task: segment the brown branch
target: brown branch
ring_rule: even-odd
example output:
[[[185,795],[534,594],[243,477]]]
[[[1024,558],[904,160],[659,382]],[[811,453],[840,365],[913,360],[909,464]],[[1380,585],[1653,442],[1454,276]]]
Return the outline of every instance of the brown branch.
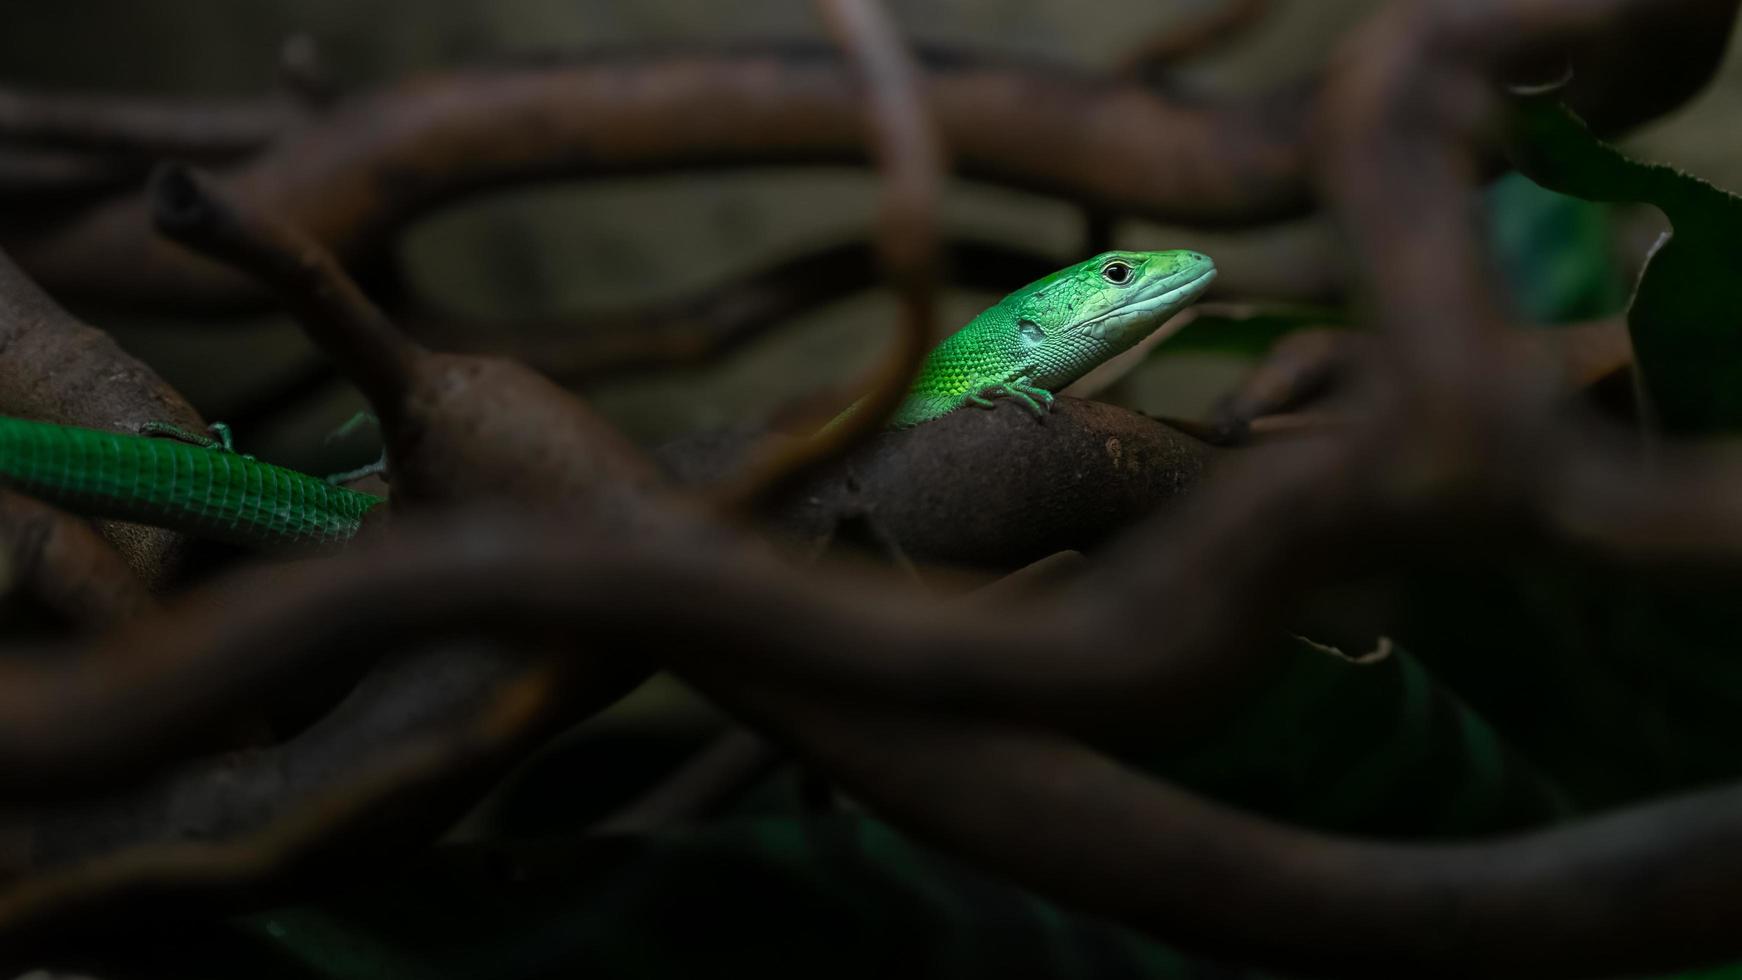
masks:
[[[1170,26],[1120,58],[1117,75],[1147,79],[1181,63],[1226,46],[1245,36],[1269,15],[1273,6],[1272,0],[1218,0],[1210,10],[1190,14],[1180,23]]]
[[[0,414],[131,433],[148,421],[169,422],[198,432],[205,427],[198,413],[154,371],[122,350],[108,334],[73,318],[4,255],[0,253],[0,372]],[[167,577],[182,539],[170,532],[115,522],[104,522],[103,531],[143,581],[156,585]]]
[[[1504,315],[1484,246],[1466,204],[1480,169],[1477,146],[1495,127],[1499,78],[1511,67],[1564,51],[1579,53],[1646,9],[1662,16],[1667,6],[1630,0],[1531,3],[1490,0],[1476,5],[1441,2],[1387,7],[1364,24],[1335,66],[1326,88],[1318,169],[1326,200],[1335,205],[1369,289],[1369,306],[1390,337],[1383,354],[1398,376],[1387,390],[1415,420],[1417,436],[1405,445],[1428,480],[1478,480],[1505,489],[1505,481],[1487,474],[1509,473],[1522,482],[1553,478],[1541,472],[1547,404],[1561,392],[1562,379],[1531,356]],[[1732,21],[1738,5],[1734,0],[1677,0],[1676,11]]]
[[[743,477],[733,480],[716,495],[722,506],[746,512],[776,502],[811,473],[846,456],[880,430],[901,403],[931,343],[935,313],[939,249],[936,217],[946,165],[935,125],[926,113],[917,70],[895,27],[877,0],[818,0],[823,16],[865,84],[878,165],[885,179],[877,251],[903,308],[896,342],[846,416],[806,440],[773,444],[753,459]]]
[[[963,719],[872,710],[850,701],[824,701],[754,684],[702,656],[684,654],[685,675],[722,702],[772,728],[878,812],[911,832],[1047,895],[1124,921],[1168,942],[1256,965],[1337,976],[1562,977],[1663,972],[1718,962],[1742,952],[1730,912],[1742,898],[1742,789],[1731,787],[1637,807],[1557,828],[1473,843],[1425,846],[1331,837],[1272,822],[1198,798],[1061,738]]]
[[[1515,23],[1522,38],[1543,34],[1534,24],[1553,17],[1573,26],[1573,32],[1556,41],[1564,45],[1557,58],[1574,71],[1564,94],[1565,100],[1601,134],[1612,135],[1673,111],[1709,84],[1725,56],[1737,20],[1738,4],[1732,0],[1628,0],[1590,5],[1587,10],[1568,0],[1556,0],[1539,13],[1525,12]]]
[[[395,232],[432,209],[464,196],[529,181],[678,169],[800,163],[833,164],[865,160],[869,143],[852,71],[825,52],[784,48],[734,53],[599,56],[560,66],[464,71],[412,81],[347,101],[222,176],[240,202],[253,209],[286,215],[349,263],[378,257]],[[1135,85],[946,53],[924,71],[923,92],[951,159],[968,175],[1062,195],[1113,210],[1197,224],[1249,225],[1303,212],[1307,206],[1299,90],[1218,105],[1183,105]],[[263,296],[254,284],[151,239],[145,199],[132,198],[105,205],[43,233],[10,228],[4,242],[50,286],[118,302],[188,311],[260,308]]]
[[[1251,484],[1216,521],[1187,518],[1199,541],[1166,544],[1164,562],[1147,555],[1154,542],[1085,584],[1072,607],[1036,606],[988,621],[983,610],[915,610],[907,589],[824,580],[777,566],[757,543],[671,519],[663,533],[626,541],[585,523],[561,535],[541,526],[445,524],[421,537],[402,530],[389,550],[281,572],[265,587],[257,577],[239,577],[227,589],[105,638],[94,657],[112,644],[131,653],[106,671],[84,670],[79,655],[0,663],[0,767],[6,793],[41,793],[90,784],[184,745],[284,678],[386,642],[403,644],[458,628],[523,632],[582,627],[593,649],[640,648],[730,636],[732,656],[747,668],[898,698],[1058,717],[1102,731],[1131,719],[1151,733],[1158,714],[1186,727],[1264,665],[1230,651],[1245,648],[1232,637],[1263,634],[1266,615],[1247,595],[1282,598],[1288,589],[1266,589],[1253,572],[1268,569],[1252,544],[1286,522],[1241,506],[1262,486],[1279,505],[1299,512],[1287,480]],[[986,454],[1011,454],[1010,433],[1024,431],[1038,446],[1048,434],[1017,410],[965,414],[887,438],[910,442],[914,457],[948,456],[942,445],[975,429]],[[1178,597],[1165,650],[1138,640],[1134,624],[1148,620],[1162,595]],[[1010,526],[1037,522],[1033,498],[1008,511]],[[1075,508],[1081,496],[1062,486],[1058,504]],[[1302,528],[1320,526],[1303,513]]]
[[[1140,653],[1114,641],[1075,657],[1058,657],[1054,644],[1034,641],[1042,635],[1074,648],[1086,636],[1106,636],[1073,620],[1071,631],[1045,623],[1019,643],[984,644],[984,628],[940,627],[938,633],[960,642],[960,633],[977,633],[981,643],[955,642],[949,654],[910,635],[857,631],[887,640],[870,650],[845,644],[805,651],[773,645],[756,653],[764,668],[848,688],[855,686],[930,703],[994,705],[1013,714],[1043,710],[1076,722],[1110,704],[1132,706],[1191,701],[1244,675],[1251,662],[1227,652],[1248,647],[1267,621],[1263,611],[1253,609],[1250,595],[1280,605],[1295,587],[1291,573],[1349,559],[1349,548],[1334,556],[1316,553],[1396,516],[1396,501],[1345,489],[1382,470],[1392,445],[1378,439],[1290,447],[1290,452],[1225,483],[1228,489],[1181,518],[1187,530],[1153,556],[1115,566],[1118,574],[1094,581],[1102,605],[1086,600],[1073,612],[1110,630],[1148,619],[1154,595],[1174,596],[1180,605],[1166,658]],[[782,609],[827,608],[833,600],[792,598]],[[824,620],[817,635],[855,634],[840,622]],[[654,612],[619,597],[619,613],[637,608],[655,619]],[[746,596],[742,607],[773,613]],[[719,570],[718,579],[731,579],[735,573]],[[716,609],[695,615],[722,615]]]
[[[1333,328],[1315,327],[1294,332],[1278,341],[1232,390],[1216,401],[1209,423],[1217,444],[1243,442],[1251,433],[1253,423],[1261,417],[1298,409],[1307,401],[1321,397],[1373,345],[1370,336]]]
[[[879,529],[915,561],[1008,570],[1060,551],[1094,548],[1160,510],[1187,506],[1206,469],[1215,464],[1210,449],[1170,428],[1126,410],[1064,397],[1042,424],[1016,408],[954,413],[909,433],[880,434],[865,449],[801,486],[789,505],[771,517],[775,527],[804,539],[820,538],[844,518],[874,513]]]
[[[217,841],[156,841],[25,878],[0,890],[0,950],[12,956],[58,938],[55,932],[70,927],[87,930],[111,913],[136,918],[143,909],[158,914],[234,903],[290,876],[310,873],[316,859],[338,857],[332,850],[429,799],[430,794],[495,770],[526,748],[529,735],[543,731],[563,707],[561,672],[548,665],[529,669],[499,687],[464,723],[391,745],[302,803],[252,831]]]
[[[1728,911],[1742,898],[1733,789],[1499,842],[1431,848],[1330,839],[1258,821],[1129,774],[1074,744],[988,721],[1037,719],[1098,737],[1127,725],[1187,727],[1272,664],[1262,640],[1298,593],[1424,537],[1547,508],[1594,543],[1662,548],[1742,548],[1742,519],[1728,470],[1690,501],[1709,525],[1697,540],[1651,525],[1642,543],[1612,521],[1668,518],[1675,482],[1588,503],[1587,477],[1630,462],[1621,452],[1568,438],[1570,457],[1541,450],[1561,444],[1544,408],[1545,373],[1514,356],[1466,212],[1493,71],[1638,2],[1394,5],[1373,21],[1330,84],[1319,173],[1369,274],[1395,373],[1372,420],[1333,436],[1227,457],[1205,493],[1106,552],[1060,603],[981,608],[920,606],[888,583],[785,570],[734,536],[685,521],[668,536],[602,543],[592,528],[565,538],[544,525],[451,522],[386,552],[299,570],[266,591],[251,577],[103,641],[133,650],[130,661],[96,672],[80,656],[0,665],[0,769],[13,793],[93,780],[145,759],[292,672],[375,643],[407,643],[459,627],[519,635],[580,631],[597,650],[668,643],[676,666],[723,701],[780,729],[897,820],[1032,885],[1170,936],[1291,967],[1397,974],[1558,974],[1679,967],[1738,951]],[[174,851],[22,886],[12,922],[19,929],[80,911],[83,900],[157,894],[139,880],[183,888],[204,872],[233,883],[343,825],[344,808],[301,812],[289,848],[255,842],[245,854]],[[879,437],[890,447],[998,430],[1000,450],[1022,460],[1003,411],[953,416],[917,431]],[[481,492],[498,474],[449,470]],[[474,466],[493,459],[480,449],[447,459]],[[525,457],[509,456],[521,475],[548,475]],[[1082,491],[1068,482],[1052,489],[1068,501]]]
[[[865,135],[854,123],[857,95],[844,66],[817,52],[785,48],[741,53],[602,55],[555,67],[465,71],[416,80],[349,100],[307,126],[292,130],[225,178],[248,205],[289,216],[349,263],[377,259],[395,231],[436,207],[479,191],[534,180],[685,168],[854,161],[866,157]],[[964,174],[1070,198],[1091,207],[1195,226],[1251,226],[1301,214],[1311,206],[1306,140],[1311,87],[1297,84],[1259,97],[1187,104],[1138,86],[1040,68],[978,61],[959,52],[941,52],[929,60],[924,91],[952,159]],[[264,296],[251,282],[153,241],[145,218],[148,202],[136,196],[104,205],[47,231],[8,228],[4,243],[36,276],[55,290],[180,311],[260,308]],[[1731,6],[1711,0],[1677,0],[1676,13],[1697,9],[1709,24],[1694,58],[1656,44],[1634,49],[1627,29],[1612,30],[1575,59],[1580,69],[1571,94],[1595,129],[1611,134],[1686,101],[1714,71]],[[1657,21],[1659,6],[1636,1],[1627,11]]]
[[[154,226],[169,239],[246,271],[272,286],[291,308],[313,340],[340,364],[380,413],[395,413],[410,389],[414,361],[427,352],[404,336],[339,268],[331,255],[297,229],[267,213],[235,206],[226,192],[208,175],[177,165],[165,165],[154,174],[151,183]]]
[[[506,499],[579,514],[597,528],[628,534],[639,528],[650,499],[661,496],[653,468],[629,443],[573,396],[524,366],[497,358],[434,354],[405,338],[344,271],[333,256],[300,229],[234,195],[211,179],[169,166],[153,181],[159,204],[157,216],[166,233],[254,273],[270,284],[308,331],[361,387],[382,423],[395,506]]]
[[[0,347],[7,355],[0,359],[0,413],[63,423],[132,431],[143,421],[159,420],[198,429],[204,425],[192,408],[151,369],[125,353],[107,334],[72,317],[10,261],[0,254]]]
[[[1630,367],[1634,354],[1625,316],[1619,316],[1528,332],[1522,339],[1557,370],[1571,387],[1579,390],[1595,385]]]
[[[109,544],[88,523],[32,499],[9,492],[0,492],[0,566],[4,566],[5,591],[20,591],[69,626],[89,632],[109,627],[154,608],[155,602],[143,582]]]
[[[1307,328],[1290,334],[1277,342],[1231,392],[1219,399],[1208,426],[1210,440],[1220,445],[1243,440],[1249,434],[1257,434],[1261,419],[1272,429],[1279,423],[1278,413],[1293,413],[1334,394],[1362,364],[1371,367],[1380,340],[1371,333],[1333,328]],[[1591,388],[1628,368],[1632,361],[1632,349],[1624,317],[1613,317],[1584,323],[1513,331],[1508,341],[1521,359],[1531,359],[1542,373],[1553,376],[1569,392]]]
[[[608,374],[705,363],[728,354],[789,319],[879,284],[874,243],[856,240],[824,248],[768,266],[739,279],[671,302],[636,310],[585,313],[528,322],[485,322],[432,313],[409,314],[408,328],[429,345],[445,350],[506,352],[565,384],[582,383]],[[1001,293],[1052,272],[1064,261],[1019,247],[968,238],[948,242],[943,265],[955,286]]]
[[[87,153],[56,150],[20,149],[0,146],[0,197],[14,213],[13,217],[84,202],[102,194],[130,190],[146,175],[147,165],[138,161],[125,161]]]
[[[21,827],[7,829],[0,839],[26,841],[24,849],[0,867],[5,878],[83,862],[166,841],[221,843],[259,830],[368,765],[392,748],[439,732],[486,702],[491,691],[520,674],[525,656],[484,642],[447,642],[434,648],[387,658],[326,716],[282,744],[200,760],[122,792],[30,812]],[[440,831],[455,819],[502,770],[499,765],[465,779],[445,782],[439,794],[426,794],[386,830],[397,848]],[[562,707],[515,737],[525,747],[612,701],[641,681],[646,671],[592,669],[586,687],[569,686]]]
[[[1575,545],[1603,555],[1620,554],[1650,566],[1684,573],[1729,574],[1742,543],[1742,457],[1731,447],[1655,446],[1648,466],[1631,434],[1584,418],[1585,426],[1573,430],[1561,444],[1546,448],[1541,469],[1539,519]]]
[[[0,87],[0,141],[46,148],[70,149],[147,159],[165,156],[193,158],[213,162],[231,160],[259,150],[297,122],[301,116],[291,104],[262,100],[196,101],[28,92]]]
[[[933,674],[907,680],[950,679],[964,648],[1028,672],[1031,649],[1065,668],[1102,669],[1100,644],[1139,642],[1154,671],[1170,661],[1177,673],[1145,714],[1146,728],[1177,710],[1202,710],[1203,679],[1180,667],[1177,634],[1214,625],[1226,637],[1280,590],[1230,591],[1241,606],[1200,612],[1193,582],[1228,583],[1206,542],[1185,556],[1192,578],[1170,578],[1169,631],[1158,639],[1079,597],[1103,594],[1152,619],[1159,595],[1144,563],[1170,553],[1172,541],[1133,540],[1129,557],[1081,589],[1075,612],[1033,607],[972,615],[924,609],[871,583],[826,582],[751,561],[728,549],[681,547],[660,557],[641,549],[588,554],[544,528],[447,523],[382,555],[348,557],[262,590],[249,577],[236,578],[218,595],[111,642],[174,653],[151,671],[104,677],[82,670],[56,690],[21,672],[5,677],[8,756],[0,770],[14,776],[40,764],[86,775],[79,755],[18,765],[18,752],[60,752],[67,742],[15,728],[22,707],[35,706],[65,729],[68,709],[82,709],[127,749],[205,703],[228,704],[269,683],[272,672],[348,654],[347,643],[411,643],[459,624],[508,632],[578,627],[598,649],[658,642],[674,650],[679,667],[729,704],[762,714],[901,822],[1051,892],[1127,918],[1169,937],[1259,950],[1280,962],[1377,970],[1386,962],[1506,971],[1544,968],[1531,944],[1497,942],[1539,928],[1554,908],[1582,916],[1546,948],[1597,946],[1597,952],[1655,966],[1730,948],[1727,919],[1684,915],[1680,894],[1735,887],[1742,877],[1705,861],[1680,860],[1649,907],[1679,910],[1670,917],[1640,916],[1636,893],[1617,884],[1599,894],[1588,883],[1656,864],[1665,846],[1728,855],[1733,793],[1638,810],[1622,817],[1515,841],[1447,849],[1332,841],[1252,820],[1129,775],[1064,743],[959,721],[935,726],[921,718],[864,713],[866,696],[901,697],[901,687],[833,686],[849,699],[791,701],[798,720],[736,693],[750,677],[815,678],[817,667],[859,657],[873,672],[893,658],[928,660]],[[1322,528],[1323,515],[1254,512],[1252,493],[1276,502],[1299,493],[1268,481],[1230,506],[1216,534],[1224,547],[1251,552],[1232,535],[1240,518],[1272,537],[1288,515]],[[1441,936],[1446,889],[1462,897],[1460,907],[1494,910],[1463,922],[1476,933],[1451,953],[1424,940],[1426,928]],[[1198,658],[1197,671],[1251,670],[1222,645]],[[1379,941],[1347,924],[1376,916],[1401,938]],[[1363,515],[1365,500],[1340,504]],[[1602,907],[1598,894],[1626,896]],[[1616,826],[1628,847],[1615,851]],[[255,677],[234,673],[244,661]]]
[[[14,673],[0,689],[66,725],[66,709],[81,708],[127,746],[201,703],[232,704],[245,693],[232,669],[245,660],[264,686],[271,672],[388,637],[401,644],[465,621],[470,627],[538,631],[564,621],[585,629],[595,645],[670,641],[684,670],[730,703],[767,717],[895,819],[1035,885],[1187,941],[1259,950],[1281,963],[1378,970],[1385,964],[1439,963],[1447,971],[1575,970],[1597,955],[1660,968],[1728,949],[1735,937],[1722,917],[1686,916],[1683,895],[1698,892],[1717,908],[1742,876],[1708,860],[1676,860],[1667,879],[1658,863],[1667,857],[1729,855],[1734,793],[1710,794],[1691,804],[1659,804],[1600,822],[1496,844],[1428,848],[1332,841],[1253,820],[1129,775],[1068,745],[1009,731],[863,713],[856,686],[853,701],[745,702],[741,665],[769,666],[768,647],[805,659],[836,649],[873,661],[921,653],[941,665],[952,651],[979,646],[1020,665],[1027,646],[1069,666],[1113,636],[1132,637],[1132,621],[1031,611],[970,620],[917,609],[866,584],[833,588],[708,549],[682,548],[660,569],[645,552],[587,555],[543,529],[449,523],[387,555],[349,557],[262,590],[246,576],[225,587],[239,602],[213,597],[111,642],[174,651],[173,670],[118,676],[75,670],[70,683],[114,688],[95,701]],[[1677,911],[1665,917],[1644,916],[1634,889],[1589,885],[1648,865],[1659,868],[1647,907]],[[8,703],[7,774],[18,774],[15,752],[65,748],[15,728],[21,705]],[[1426,940],[1444,935],[1442,896],[1450,889],[1469,914],[1455,951]],[[1173,686],[1150,720],[1191,702],[1192,686]],[[1288,526],[1242,503],[1228,510],[1268,529]],[[151,872],[185,884],[187,868],[149,863]],[[1121,597],[1151,615],[1154,597],[1131,590]],[[1580,918],[1546,933],[1545,921],[1569,910]],[[83,772],[81,758],[53,759],[60,772]],[[681,641],[687,634],[727,640],[721,647]],[[1153,639],[1143,645],[1152,659],[1172,657]],[[1104,593],[1111,583],[1103,576],[1088,591]],[[1532,934],[1541,943],[1501,942]],[[1222,569],[1196,568],[1213,582]],[[1226,629],[1226,609],[1210,615]],[[1601,894],[1626,896],[1605,907]],[[139,704],[163,715],[141,718]]]
[[[1002,573],[1059,551],[1093,548],[1160,511],[1184,505],[1205,472],[1218,464],[1213,449],[1170,426],[1120,408],[1062,396],[1042,424],[1017,409],[953,413],[910,432],[881,433],[863,451],[817,475],[785,507],[768,515],[771,530],[812,547],[847,520],[873,514],[883,542],[922,562]],[[740,468],[754,435],[729,431],[700,433],[663,445],[654,455],[675,481],[687,487],[708,486]]]

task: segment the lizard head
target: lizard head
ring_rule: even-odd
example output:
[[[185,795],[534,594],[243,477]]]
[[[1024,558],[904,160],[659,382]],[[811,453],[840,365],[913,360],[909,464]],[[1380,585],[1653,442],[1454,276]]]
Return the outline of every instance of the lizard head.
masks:
[[[1015,327],[1014,336],[1022,360],[1031,368],[1031,383],[1056,392],[1100,363],[1134,345],[1196,299],[1216,277],[1216,267],[1209,257],[1191,250],[1161,251],[1111,251],[1066,268],[1009,295],[1002,304]]]

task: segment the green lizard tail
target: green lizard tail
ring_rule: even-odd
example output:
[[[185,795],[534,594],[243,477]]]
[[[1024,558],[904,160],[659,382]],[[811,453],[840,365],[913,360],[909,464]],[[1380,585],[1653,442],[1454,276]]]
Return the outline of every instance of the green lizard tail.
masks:
[[[289,547],[343,543],[357,532],[366,513],[383,502],[379,497],[329,485],[320,479],[219,449],[204,448],[183,442],[0,417],[0,484],[87,516],[117,519],[158,526],[248,546]]]

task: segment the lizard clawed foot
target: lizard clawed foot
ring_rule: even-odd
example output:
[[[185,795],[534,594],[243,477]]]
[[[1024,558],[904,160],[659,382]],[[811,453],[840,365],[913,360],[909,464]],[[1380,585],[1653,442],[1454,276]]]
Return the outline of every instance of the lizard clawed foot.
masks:
[[[211,423],[208,427],[209,435],[202,435],[172,423],[156,421],[148,421],[139,426],[139,433],[146,436],[168,438],[211,450],[235,453],[231,429],[227,424],[220,422]],[[245,455],[246,460],[254,457]]]
[[[366,410],[360,410],[335,429],[326,435],[323,441],[329,444],[345,439],[366,425],[375,426],[378,430],[380,426],[379,418],[373,412]]]
[[[330,475],[325,478],[330,485],[342,485],[368,476],[377,475],[386,478],[387,466],[386,451],[384,447],[379,458],[373,462],[354,469]],[[379,430],[381,421],[372,411],[364,410],[356,413],[325,437],[324,443],[331,444],[347,438],[366,425],[374,426]]]
[[[384,449],[379,458],[375,461],[355,469],[339,473],[328,475],[325,479],[329,485],[339,486],[370,476],[379,475],[385,478],[387,471],[387,457]]]
[[[992,399],[1002,397],[1013,399],[1037,418],[1044,418],[1052,409],[1055,397],[1050,391],[1018,381],[1001,383],[967,395],[964,401],[977,407],[988,409],[995,407]]]

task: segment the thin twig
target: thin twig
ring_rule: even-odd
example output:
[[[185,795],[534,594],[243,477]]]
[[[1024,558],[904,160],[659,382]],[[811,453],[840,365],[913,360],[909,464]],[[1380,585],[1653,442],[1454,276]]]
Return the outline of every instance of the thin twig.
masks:
[[[382,426],[395,509],[495,500],[567,513],[603,534],[655,533],[679,523],[653,466],[619,433],[574,396],[525,366],[503,358],[433,353],[404,337],[325,247],[283,217],[227,195],[214,181],[182,168],[165,167],[155,182],[159,222],[168,232],[268,281],[312,336],[335,357],[368,398]]]
[[[854,241],[815,250],[690,296],[640,309],[579,314],[522,322],[461,319],[436,313],[412,313],[405,316],[410,332],[440,350],[508,352],[563,383],[576,384],[609,374],[707,363],[728,354],[791,318],[880,283],[875,242]],[[953,285],[1002,293],[1055,270],[1064,260],[1013,245],[969,239],[948,242],[946,266]]]
[[[411,386],[412,361],[425,352],[401,333],[336,265],[332,256],[292,225],[256,211],[237,207],[213,178],[183,166],[165,165],[152,176],[151,189],[156,227],[175,241],[246,270],[273,286],[299,317],[312,338],[335,359],[381,413],[395,411]]]
[[[818,0],[824,18],[865,84],[877,163],[885,179],[877,251],[902,308],[896,343],[847,417],[805,441],[776,446],[750,464],[747,474],[724,488],[717,497],[728,509],[749,510],[777,500],[810,473],[846,455],[881,429],[900,404],[932,340],[936,300],[939,247],[936,216],[947,166],[938,134],[925,106],[918,70],[879,0]]]
[[[1180,23],[1171,26],[1143,43],[1120,59],[1117,73],[1124,76],[1147,78],[1194,58],[1203,56],[1238,40],[1263,21],[1273,8],[1272,0],[1217,0],[1209,10],[1193,13]]]
[[[270,100],[200,101],[27,92],[0,88],[0,140],[23,145],[89,151],[148,159],[171,156],[211,161],[231,160],[262,148],[298,120],[300,115],[291,104]]]

